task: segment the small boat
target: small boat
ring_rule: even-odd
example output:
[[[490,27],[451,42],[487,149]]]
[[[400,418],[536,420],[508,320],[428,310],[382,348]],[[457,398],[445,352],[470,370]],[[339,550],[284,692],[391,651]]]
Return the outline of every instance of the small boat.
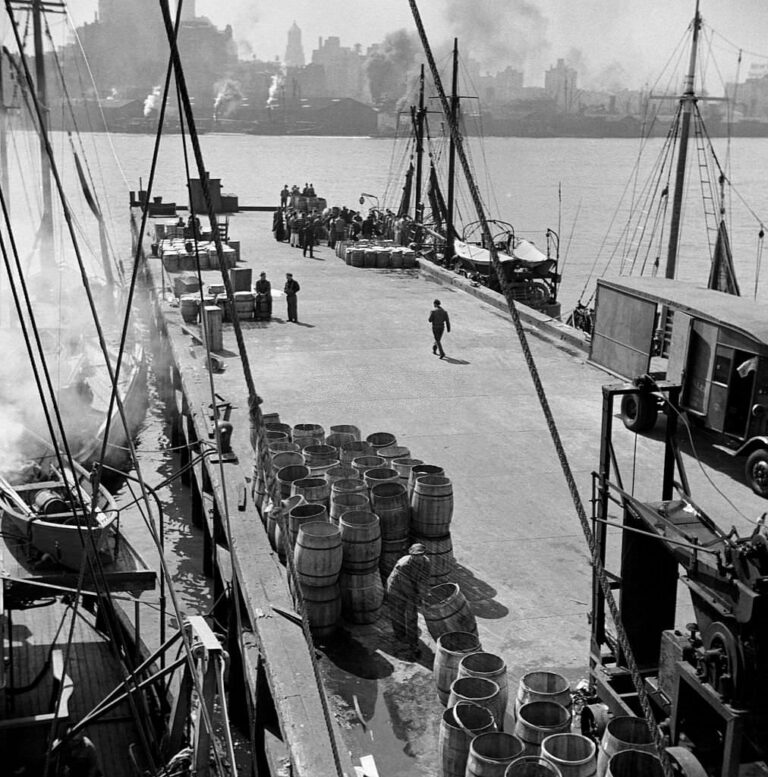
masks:
[[[9,519],[17,531],[25,536],[29,550],[41,560],[53,562],[69,569],[79,570],[87,557],[98,557],[107,562],[113,560],[115,551],[116,525],[119,513],[115,500],[104,486],[100,484],[95,501],[91,495],[90,476],[82,466],[73,461],[71,466],[54,464],[55,457],[52,453],[42,458],[28,463],[18,472],[6,477],[0,475],[0,517]]]

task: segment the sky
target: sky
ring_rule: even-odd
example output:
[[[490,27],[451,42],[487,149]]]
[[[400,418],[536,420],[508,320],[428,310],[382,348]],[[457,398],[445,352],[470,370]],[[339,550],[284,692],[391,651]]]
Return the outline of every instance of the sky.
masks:
[[[653,82],[683,38],[694,11],[694,0],[417,0],[428,37],[435,48],[445,47],[457,36],[462,57],[480,60],[484,71],[492,74],[509,65],[526,72],[525,86],[542,85],[544,71],[560,58],[578,67],[583,85],[603,86],[609,72],[619,73],[624,84],[635,89]],[[284,56],[288,30],[295,20],[300,28],[307,62],[320,37],[339,36],[342,46],[362,45],[364,49],[383,40],[386,34],[403,28],[415,34],[416,29],[408,0],[282,0],[196,0],[196,15],[208,17],[218,28],[231,24],[242,53],[250,52],[263,61]],[[700,0],[704,22],[717,34],[712,38],[713,52],[721,64],[724,80],[731,80],[737,73],[737,48],[744,49],[744,62],[739,71],[742,81],[751,62],[768,62],[768,0]],[[70,13],[77,22],[92,21],[98,0],[69,0]]]

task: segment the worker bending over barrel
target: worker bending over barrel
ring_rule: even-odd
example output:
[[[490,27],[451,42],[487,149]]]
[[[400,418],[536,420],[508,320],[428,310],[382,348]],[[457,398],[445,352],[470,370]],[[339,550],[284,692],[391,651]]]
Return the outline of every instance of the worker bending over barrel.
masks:
[[[408,555],[401,557],[388,577],[386,585],[388,608],[394,634],[396,638],[406,643],[407,647],[415,653],[418,654],[418,608],[427,592],[430,574],[430,561],[426,553],[426,547],[420,543],[415,543],[409,549]]]

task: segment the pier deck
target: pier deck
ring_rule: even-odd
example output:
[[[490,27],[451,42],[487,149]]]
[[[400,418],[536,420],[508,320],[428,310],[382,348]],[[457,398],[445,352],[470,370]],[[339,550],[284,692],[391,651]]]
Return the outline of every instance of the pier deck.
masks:
[[[496,306],[418,270],[361,269],[347,266],[326,246],[316,246],[314,260],[271,238],[269,214],[232,215],[229,232],[241,242],[241,265],[252,267],[254,282],[262,270],[279,291],[289,271],[300,284],[297,324],[287,322],[284,298],[275,298],[271,322],[242,321],[253,375],[264,413],[276,412],[285,423],[354,424],[363,432],[389,431],[419,459],[442,466],[453,482],[455,506],[451,529],[459,582],[477,618],[483,648],[506,658],[512,695],[522,674],[538,668],[558,671],[574,682],[585,676],[589,646],[590,568],[584,539],[509,315]],[[345,758],[371,753],[387,777],[438,774],[437,731],[442,710],[434,690],[431,669],[435,644],[421,624],[421,655],[415,663],[403,658],[386,620],[370,627],[345,627],[320,652],[320,662]],[[239,510],[237,487],[250,486],[251,468],[246,387],[231,325],[224,324],[223,372],[213,374],[215,392],[231,404],[232,442],[238,462],[205,466],[214,492],[221,498],[221,471],[229,491],[233,559],[280,717],[281,733],[294,758],[314,775],[333,773],[331,763],[319,764],[311,747],[323,728],[306,655],[300,655],[300,630],[269,607],[291,608],[284,574],[250,502]],[[584,353],[555,346],[550,338],[531,331],[530,343],[586,508],[590,513],[591,474],[598,461],[602,385],[615,380],[586,362]],[[183,325],[158,259],[149,259],[161,319],[179,375],[176,395],[188,428],[201,438],[207,434],[210,385],[201,347],[189,333],[195,326]],[[707,449],[706,474],[688,458],[688,472],[694,496],[722,526],[736,525],[743,533],[766,506],[741,483],[741,462]],[[659,498],[661,450],[659,434],[637,438],[623,430],[616,450],[625,467],[625,487],[646,499]],[[451,316],[452,330],[444,339],[447,359],[431,355],[431,333],[427,318],[434,298],[440,298]],[[314,730],[290,730],[299,719],[314,721]],[[205,271],[205,282],[221,283],[218,271]],[[733,510],[710,484],[709,479],[734,503]]]

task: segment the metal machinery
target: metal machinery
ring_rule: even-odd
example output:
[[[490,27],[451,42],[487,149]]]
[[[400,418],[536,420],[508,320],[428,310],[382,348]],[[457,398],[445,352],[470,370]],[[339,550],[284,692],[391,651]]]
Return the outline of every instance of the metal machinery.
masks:
[[[658,725],[673,749],[685,757],[673,760],[684,774],[736,777],[742,764],[764,760],[768,754],[768,528],[763,515],[750,536],[740,538],[735,529],[725,533],[692,501],[676,438],[680,385],[647,382],[639,388],[668,404],[661,501],[649,503],[639,501],[624,490],[612,440],[615,401],[638,390],[638,384],[604,386],[600,470],[592,475],[594,490],[592,524],[596,554],[619,601],[620,620]],[[610,618],[606,618],[606,599],[596,571],[593,575],[590,670],[591,687],[611,715],[642,715],[637,688],[618,640],[610,631]],[[686,634],[674,629],[679,581],[689,589],[696,622],[688,625]],[[616,572],[605,569],[605,562],[620,564]],[[608,547],[610,539],[620,541],[620,548]],[[620,521],[610,519],[619,509]]]

